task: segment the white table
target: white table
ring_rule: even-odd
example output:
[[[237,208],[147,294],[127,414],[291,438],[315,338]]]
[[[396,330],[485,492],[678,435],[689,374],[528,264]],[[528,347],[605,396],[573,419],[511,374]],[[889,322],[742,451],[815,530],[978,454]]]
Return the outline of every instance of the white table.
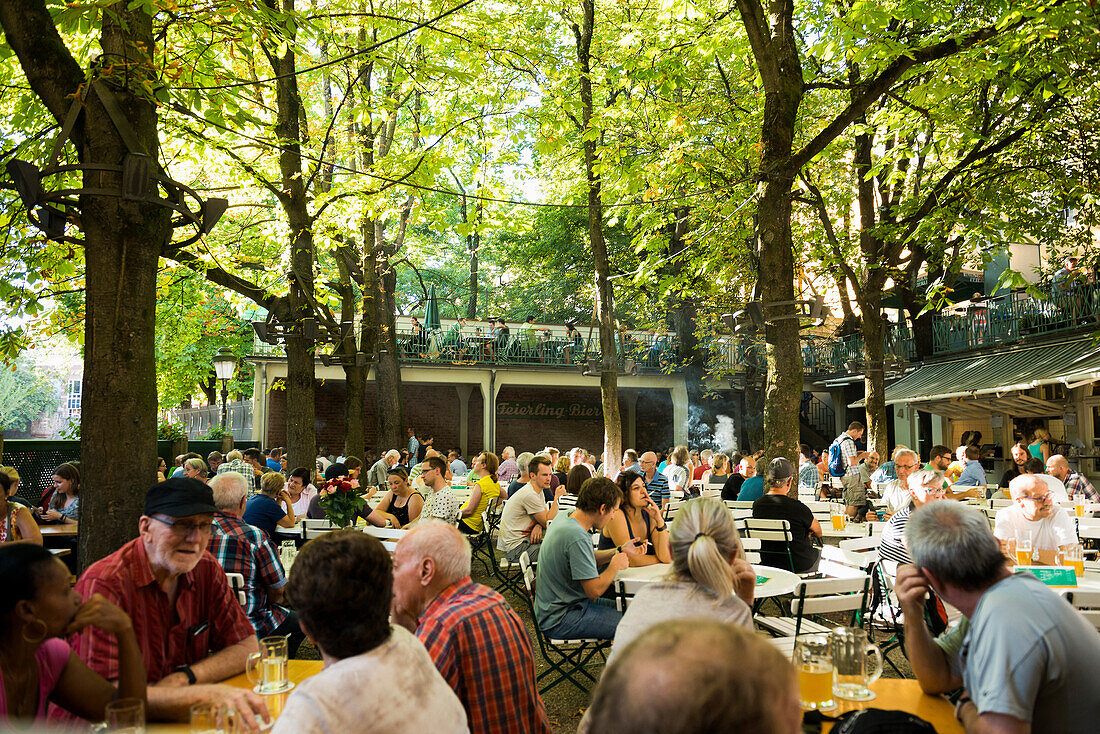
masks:
[[[764,577],[769,580],[755,586],[754,597],[758,599],[792,593],[796,585],[800,580],[799,576],[791,572],[770,566],[753,564],[753,568],[758,577]],[[659,564],[627,568],[617,574],[616,579],[631,579],[639,581],[658,581],[663,580],[671,574],[672,564]]]
[[[866,523],[848,523],[843,529],[837,530],[832,527],[832,522],[820,522],[823,532],[823,537],[836,538],[850,538],[869,537],[869,532],[868,527]]]

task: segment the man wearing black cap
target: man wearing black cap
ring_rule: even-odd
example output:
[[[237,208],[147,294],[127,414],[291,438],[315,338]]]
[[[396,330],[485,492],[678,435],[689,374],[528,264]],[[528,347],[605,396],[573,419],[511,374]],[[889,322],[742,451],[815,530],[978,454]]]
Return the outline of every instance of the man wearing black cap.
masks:
[[[177,477],[158,484],[147,492],[144,511],[139,521],[139,537],[86,569],[74,588],[85,600],[97,592],[129,613],[143,654],[148,680],[148,711],[151,719],[187,720],[190,706],[206,701],[224,701],[239,712],[250,730],[269,717],[263,699],[249,691],[217,683],[244,672],[248,655],[259,650],[254,630],[228,583],[224,572],[207,549],[216,510],[211,489],[196,479]],[[110,681],[118,677],[118,655],[114,637],[90,626],[71,640],[72,649],[89,667]]]
[[[820,551],[813,546],[809,536],[821,537],[823,533],[821,526],[807,506],[798,500],[788,496],[795,473],[793,465],[785,458],[780,457],[772,460],[766,475],[767,493],[753,502],[752,515],[753,519],[773,519],[788,520],[793,538],[789,544],[781,541],[762,541],[761,558],[763,564],[804,573],[816,570],[820,557]]]

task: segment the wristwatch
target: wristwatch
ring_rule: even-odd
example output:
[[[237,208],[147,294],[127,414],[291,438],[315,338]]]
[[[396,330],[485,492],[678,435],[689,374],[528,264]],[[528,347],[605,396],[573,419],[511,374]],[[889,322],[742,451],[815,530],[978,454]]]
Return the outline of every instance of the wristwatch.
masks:
[[[193,685],[197,683],[197,679],[189,665],[184,664],[175,668],[173,672],[180,672],[186,675],[189,685]]]

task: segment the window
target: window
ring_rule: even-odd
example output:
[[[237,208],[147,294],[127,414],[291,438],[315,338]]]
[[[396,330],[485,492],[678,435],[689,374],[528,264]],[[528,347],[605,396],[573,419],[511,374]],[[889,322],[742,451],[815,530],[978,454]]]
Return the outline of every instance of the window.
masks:
[[[71,418],[80,416],[81,400],[82,384],[80,380],[71,380],[68,386],[66,403],[67,411],[67,415]]]

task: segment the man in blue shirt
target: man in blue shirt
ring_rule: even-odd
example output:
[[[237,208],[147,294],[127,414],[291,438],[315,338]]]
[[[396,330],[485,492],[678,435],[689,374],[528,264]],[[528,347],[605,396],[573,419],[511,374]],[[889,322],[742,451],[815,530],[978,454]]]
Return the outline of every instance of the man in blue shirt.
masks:
[[[548,527],[539,553],[534,605],[535,614],[545,635],[553,639],[612,639],[622,615],[610,601],[601,598],[613,582],[617,573],[629,566],[629,558],[643,553],[647,542],[644,538],[634,539],[617,548],[594,551],[590,531],[603,529],[618,509],[622,498],[622,493],[614,482],[604,477],[598,477],[585,482],[577,498],[576,508],[571,514],[559,513]],[[603,573],[599,572],[597,566],[607,564]]]
[[[281,454],[281,448],[274,448],[269,450],[266,464],[269,470],[275,472],[281,472],[282,468],[280,460]]]
[[[976,446],[971,445],[966,447],[964,455],[964,470],[955,484],[959,486],[977,486],[986,484],[986,477],[984,469],[979,461],[980,457],[980,449]]]
[[[642,477],[646,484],[646,488],[649,495],[662,511],[669,501],[670,495],[667,478],[657,468],[657,458],[655,452],[645,452],[640,458],[639,463],[642,469]]]

